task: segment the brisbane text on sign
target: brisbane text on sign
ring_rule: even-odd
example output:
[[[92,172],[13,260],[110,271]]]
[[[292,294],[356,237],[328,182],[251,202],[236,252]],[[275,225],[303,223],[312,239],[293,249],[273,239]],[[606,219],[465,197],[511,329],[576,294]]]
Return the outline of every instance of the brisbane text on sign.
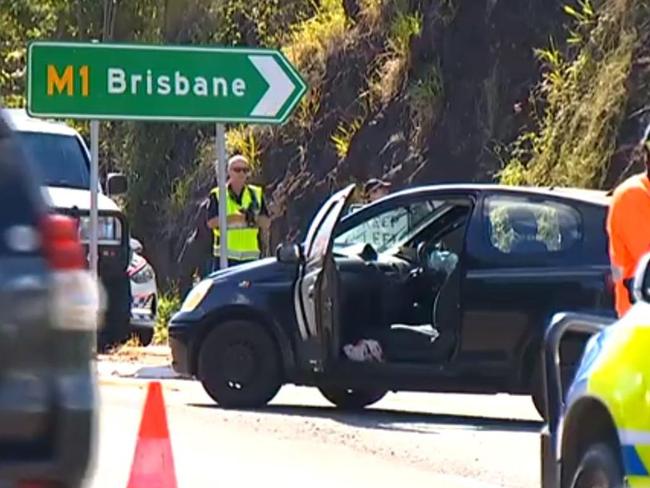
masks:
[[[162,74],[154,77],[151,70],[147,70],[144,76],[138,73],[127,75],[124,69],[117,68],[109,68],[107,76],[108,80],[108,94],[123,94],[128,90],[133,95],[144,93],[151,95],[155,94],[164,96],[172,93],[177,96],[185,96],[191,92],[198,96],[228,96],[230,91],[235,97],[244,97],[246,89],[246,82],[240,78],[235,78],[230,84],[224,77],[213,77],[209,79],[201,76],[187,77],[177,70],[172,77]]]

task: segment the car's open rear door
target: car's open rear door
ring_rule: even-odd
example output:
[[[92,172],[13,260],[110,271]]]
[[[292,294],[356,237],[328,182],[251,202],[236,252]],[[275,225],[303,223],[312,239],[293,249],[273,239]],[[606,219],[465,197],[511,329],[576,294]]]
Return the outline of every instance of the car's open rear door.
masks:
[[[301,341],[299,348],[299,360],[304,366],[315,372],[323,372],[331,351],[337,351],[339,347],[338,342],[339,331],[338,324],[339,319],[338,306],[338,275],[332,252],[334,230],[345,209],[354,190],[354,184],[336,193],[326,201],[313,220],[304,243],[304,259],[301,265],[298,279],[294,291],[294,300]]]

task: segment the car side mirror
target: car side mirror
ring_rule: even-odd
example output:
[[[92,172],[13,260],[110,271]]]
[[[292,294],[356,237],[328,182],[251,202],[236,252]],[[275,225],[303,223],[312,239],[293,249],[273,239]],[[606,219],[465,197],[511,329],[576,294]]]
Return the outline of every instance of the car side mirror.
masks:
[[[300,246],[293,244],[285,243],[279,245],[276,250],[276,258],[279,262],[289,264],[297,264],[301,262],[302,258],[302,252]]]
[[[120,173],[109,173],[107,179],[107,190],[108,196],[118,196],[126,194],[128,188],[128,184],[126,176]]]
[[[634,302],[643,301],[650,304],[650,253],[646,253],[641,260],[637,268],[633,283],[633,296]]]

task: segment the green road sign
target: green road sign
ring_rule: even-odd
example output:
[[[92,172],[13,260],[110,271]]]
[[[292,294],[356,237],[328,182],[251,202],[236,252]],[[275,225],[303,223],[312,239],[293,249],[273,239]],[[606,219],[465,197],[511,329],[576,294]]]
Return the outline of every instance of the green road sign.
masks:
[[[27,109],[29,114],[38,117],[57,117],[91,119],[172,120],[281,124],[286,120],[302,97],[307,88],[303,80],[280,51],[263,49],[83,43],[34,42],[29,45],[28,61]]]

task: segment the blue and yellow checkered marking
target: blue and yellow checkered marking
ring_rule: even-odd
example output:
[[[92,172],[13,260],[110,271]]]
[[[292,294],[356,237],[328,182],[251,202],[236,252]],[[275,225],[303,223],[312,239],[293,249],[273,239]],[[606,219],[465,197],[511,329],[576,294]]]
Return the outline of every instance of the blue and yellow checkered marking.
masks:
[[[635,446],[631,445],[622,445],[622,453],[626,475],[631,476],[649,476],[648,471],[637,451]]]
[[[587,382],[586,393],[598,398],[607,406],[618,431],[626,475],[629,485],[633,487],[642,486],[650,487],[650,324],[647,320],[647,312],[640,315],[633,310],[626,317],[611,328],[603,341],[598,344],[600,349],[587,371],[584,371]]]

